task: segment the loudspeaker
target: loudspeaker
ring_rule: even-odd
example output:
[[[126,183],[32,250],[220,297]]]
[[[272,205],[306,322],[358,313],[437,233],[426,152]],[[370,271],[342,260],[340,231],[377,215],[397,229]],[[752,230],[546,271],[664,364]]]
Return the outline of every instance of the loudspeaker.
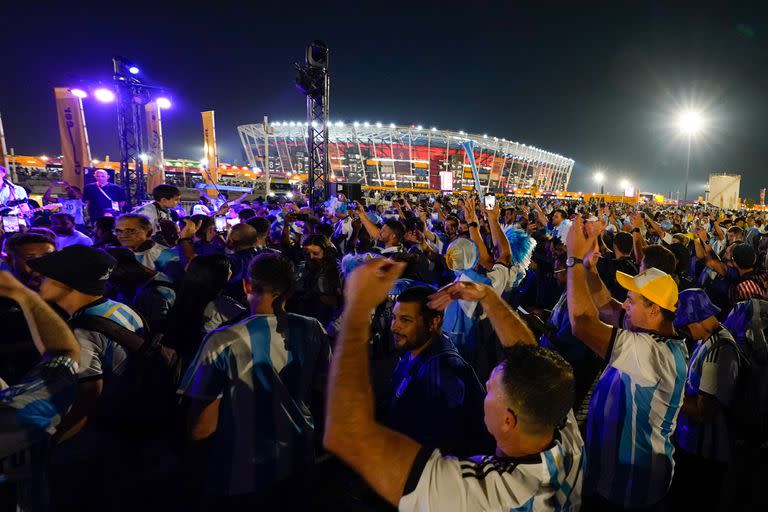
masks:
[[[328,185],[328,197],[335,196],[343,193],[348,201],[360,201],[363,197],[361,186],[361,184],[357,183],[330,182]]]

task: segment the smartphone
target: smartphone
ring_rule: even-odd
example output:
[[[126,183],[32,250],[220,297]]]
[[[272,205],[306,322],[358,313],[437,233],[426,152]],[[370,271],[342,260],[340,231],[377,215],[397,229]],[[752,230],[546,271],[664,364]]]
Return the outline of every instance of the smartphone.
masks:
[[[7,233],[15,233],[20,231],[20,225],[18,216],[14,215],[10,215],[8,216],[2,216],[3,230]]]
[[[496,196],[494,195],[486,195],[484,199],[485,208],[488,209],[494,209],[496,205]]]
[[[217,232],[226,232],[227,230],[227,219],[222,216],[218,216],[214,218],[215,222],[215,228]]]

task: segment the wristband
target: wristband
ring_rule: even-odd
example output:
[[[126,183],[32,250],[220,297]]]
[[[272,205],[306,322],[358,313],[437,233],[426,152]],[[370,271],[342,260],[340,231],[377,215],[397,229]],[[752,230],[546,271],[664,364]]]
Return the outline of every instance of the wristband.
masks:
[[[473,228],[478,228],[479,226],[477,222],[470,222],[472,223],[468,223],[468,225],[470,228],[475,227]]]

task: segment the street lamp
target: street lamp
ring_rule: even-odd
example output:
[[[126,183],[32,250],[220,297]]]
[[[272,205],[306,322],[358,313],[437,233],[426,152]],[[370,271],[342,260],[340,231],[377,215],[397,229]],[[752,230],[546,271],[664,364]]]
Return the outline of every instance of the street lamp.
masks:
[[[600,187],[600,194],[604,194],[604,185],[603,185],[605,178],[605,174],[602,172],[598,171],[593,174],[593,179]]]
[[[622,196],[626,196],[626,192],[632,184],[626,179],[622,179],[619,184],[622,192]]]
[[[687,109],[680,112],[677,117],[677,125],[679,132],[683,135],[687,136],[687,147],[686,174],[684,192],[684,204],[687,203],[688,195],[687,197],[690,169],[692,138],[703,130],[706,122],[701,112],[691,109]]]

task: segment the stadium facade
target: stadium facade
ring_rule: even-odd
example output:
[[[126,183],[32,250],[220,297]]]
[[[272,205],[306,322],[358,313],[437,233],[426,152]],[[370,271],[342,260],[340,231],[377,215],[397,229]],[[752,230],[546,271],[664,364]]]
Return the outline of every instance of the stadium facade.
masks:
[[[467,140],[474,140],[474,152],[481,185],[486,192],[511,193],[518,189],[537,189],[543,192],[558,192],[567,190],[573,167],[574,160],[549,151],[496,137],[414,126],[384,125],[380,123],[351,123],[335,122],[329,124],[329,156],[331,180],[357,183],[372,188],[427,190],[446,190],[446,178],[454,190],[475,188],[467,153],[461,143]],[[272,177],[298,180],[304,178],[308,162],[306,141],[307,127],[305,122],[272,122],[268,140],[268,166]],[[263,123],[238,126],[238,130],[249,165],[260,170],[264,166],[265,132]],[[441,178],[440,172],[452,173]]]

